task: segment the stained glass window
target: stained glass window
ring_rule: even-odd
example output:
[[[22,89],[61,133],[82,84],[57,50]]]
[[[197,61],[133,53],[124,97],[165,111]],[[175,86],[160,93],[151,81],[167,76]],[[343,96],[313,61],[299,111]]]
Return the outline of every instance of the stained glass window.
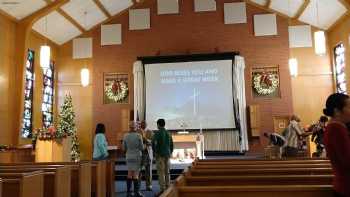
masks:
[[[345,68],[345,48],[343,44],[341,43],[334,48],[335,72],[336,82],[337,93],[347,93],[346,83]]]
[[[43,125],[47,128],[53,124],[53,112],[54,92],[54,62],[50,62],[50,68],[46,69],[45,69],[43,77],[43,91],[42,110],[42,117]]]
[[[21,130],[22,137],[26,138],[30,138],[32,134],[32,128],[33,98],[33,88],[35,76],[34,75],[34,51],[30,50],[28,50],[27,60],[26,63],[25,76],[24,103],[24,107],[22,125],[22,132]]]

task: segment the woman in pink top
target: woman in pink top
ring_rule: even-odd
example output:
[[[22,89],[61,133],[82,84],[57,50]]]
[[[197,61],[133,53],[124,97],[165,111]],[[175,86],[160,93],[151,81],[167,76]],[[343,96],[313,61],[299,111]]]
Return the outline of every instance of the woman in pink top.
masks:
[[[331,162],[335,177],[333,181],[334,188],[336,197],[350,197],[350,133],[346,125],[346,124],[350,123],[350,100],[349,96],[341,93],[336,93],[329,96],[326,102],[326,108],[323,110],[325,115],[330,116],[331,119],[326,127],[325,132],[324,141],[327,153],[327,155]]]

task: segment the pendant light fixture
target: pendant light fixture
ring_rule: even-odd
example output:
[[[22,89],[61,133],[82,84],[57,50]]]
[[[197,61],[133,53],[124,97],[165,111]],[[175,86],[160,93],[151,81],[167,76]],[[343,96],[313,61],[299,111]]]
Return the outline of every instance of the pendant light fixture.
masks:
[[[46,42],[44,46],[43,44],[40,49],[40,65],[43,70],[47,70],[46,69],[50,68],[51,51],[50,46],[46,45],[48,44]],[[45,32],[47,36],[47,15],[45,18]]]
[[[81,71],[81,83],[83,87],[85,87],[89,85],[90,76],[89,69],[87,68],[83,68]]]
[[[292,57],[291,53],[292,49],[290,49],[290,56],[288,64],[289,62],[289,68],[290,74],[292,77],[296,77],[298,74],[298,63],[297,59]],[[288,0],[288,14],[286,15],[290,16],[290,0]],[[290,25],[290,17],[288,20],[288,25]]]
[[[289,66],[290,74],[292,77],[296,77],[298,74],[298,62],[296,58],[290,58],[289,61]]]
[[[315,49],[315,53],[318,55],[325,55],[326,53],[326,45],[325,32],[321,30],[314,32],[314,37]],[[319,0],[315,0],[316,2],[316,16],[317,24],[319,27]]]
[[[90,79],[90,73],[88,67],[86,63],[86,60],[85,63],[83,67],[83,69],[81,69],[81,84],[83,87],[87,87],[89,85]],[[87,26],[86,20],[87,16],[87,11],[85,11],[84,14],[84,23],[86,29]]]

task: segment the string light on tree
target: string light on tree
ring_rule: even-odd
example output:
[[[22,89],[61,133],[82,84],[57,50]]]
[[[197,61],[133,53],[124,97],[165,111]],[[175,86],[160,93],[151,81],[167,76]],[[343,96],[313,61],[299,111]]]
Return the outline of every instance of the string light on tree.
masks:
[[[75,123],[75,115],[73,107],[72,98],[70,95],[66,95],[64,99],[64,103],[61,107],[61,110],[59,116],[59,121],[56,135],[67,135],[72,137],[71,156],[71,160],[76,162],[80,160],[79,139],[78,141],[77,133],[77,129]]]

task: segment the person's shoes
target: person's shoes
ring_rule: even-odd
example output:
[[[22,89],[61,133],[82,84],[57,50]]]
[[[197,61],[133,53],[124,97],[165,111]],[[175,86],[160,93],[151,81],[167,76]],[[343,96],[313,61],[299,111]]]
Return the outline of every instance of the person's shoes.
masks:
[[[147,186],[146,189],[146,191],[152,191],[152,186]]]
[[[144,197],[144,195],[140,192],[136,192],[134,196],[135,197]]]
[[[131,192],[128,192],[126,196],[127,197],[134,197]]]
[[[160,195],[164,192],[162,191],[161,191],[154,196],[157,197],[162,196]]]

